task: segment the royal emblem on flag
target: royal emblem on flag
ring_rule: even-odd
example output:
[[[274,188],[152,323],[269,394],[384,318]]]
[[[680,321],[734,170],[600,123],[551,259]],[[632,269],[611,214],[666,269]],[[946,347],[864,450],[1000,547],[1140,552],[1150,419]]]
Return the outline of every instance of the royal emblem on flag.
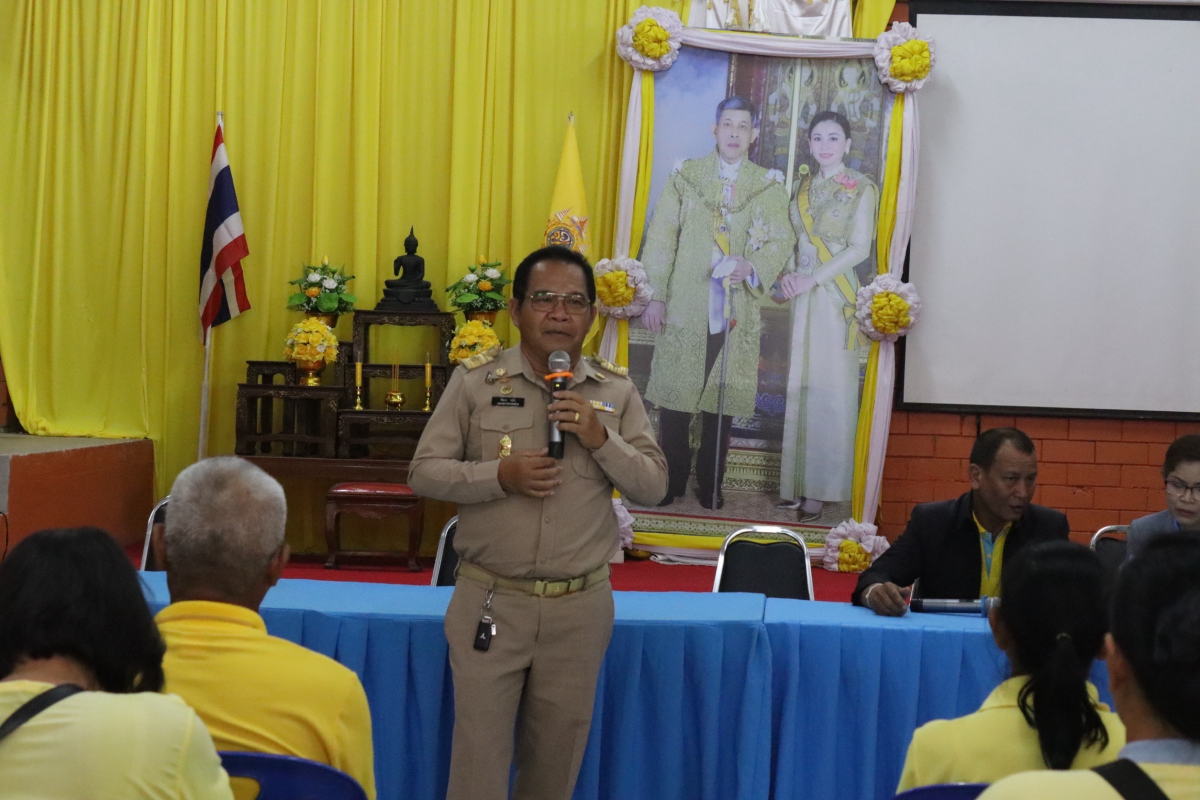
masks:
[[[586,254],[586,230],[587,218],[571,215],[569,209],[552,213],[545,232],[545,241],[547,245],[559,245]]]

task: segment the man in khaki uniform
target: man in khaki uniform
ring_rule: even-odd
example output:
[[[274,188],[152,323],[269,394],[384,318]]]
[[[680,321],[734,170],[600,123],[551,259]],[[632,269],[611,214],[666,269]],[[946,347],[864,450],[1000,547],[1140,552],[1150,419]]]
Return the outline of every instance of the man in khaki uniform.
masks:
[[[613,603],[607,563],[618,547],[618,525],[611,499],[614,487],[638,504],[653,505],[666,493],[666,465],[636,388],[620,369],[601,361],[601,367],[581,358],[582,341],[596,314],[594,276],[585,258],[563,247],[548,247],[527,256],[515,273],[509,310],[522,342],[493,358],[477,357],[455,371],[422,436],[410,468],[409,483],[420,495],[458,503],[459,520],[454,543],[460,558],[458,581],[444,621],[454,681],[456,709],[448,800],[507,798],[516,726],[516,778],[513,798],[570,798],[588,737],[597,678],[613,625]],[[573,367],[567,390],[552,395],[547,379],[549,355],[559,349],[569,354]],[[547,456],[551,421],[558,421],[566,446],[562,460]]]

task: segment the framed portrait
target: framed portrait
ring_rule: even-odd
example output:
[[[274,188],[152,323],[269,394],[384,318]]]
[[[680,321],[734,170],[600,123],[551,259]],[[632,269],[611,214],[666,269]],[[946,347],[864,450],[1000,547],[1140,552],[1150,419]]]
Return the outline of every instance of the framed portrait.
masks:
[[[641,261],[653,296],[642,316],[629,321],[622,359],[645,401],[669,465],[669,495],[655,508],[625,503],[634,516],[635,545],[683,560],[711,561],[726,534],[750,524],[785,525],[819,548],[828,529],[848,519],[873,521],[878,495],[866,503],[872,436],[880,390],[880,343],[867,338],[855,315],[859,289],[889,269],[903,161],[905,102],[879,79],[872,41],[804,39],[685,29],[682,48],[668,70],[635,74],[627,131],[617,249]],[[891,364],[884,405],[890,414]]]

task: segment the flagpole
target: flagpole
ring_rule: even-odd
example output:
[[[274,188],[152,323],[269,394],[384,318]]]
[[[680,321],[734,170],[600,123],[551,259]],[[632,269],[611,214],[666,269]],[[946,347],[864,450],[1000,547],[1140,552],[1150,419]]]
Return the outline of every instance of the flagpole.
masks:
[[[202,331],[205,347],[204,366],[201,390],[198,441],[198,453],[197,460],[203,460],[206,456],[209,421],[210,380],[213,331],[211,327]],[[223,130],[223,111],[217,111],[217,127]]]

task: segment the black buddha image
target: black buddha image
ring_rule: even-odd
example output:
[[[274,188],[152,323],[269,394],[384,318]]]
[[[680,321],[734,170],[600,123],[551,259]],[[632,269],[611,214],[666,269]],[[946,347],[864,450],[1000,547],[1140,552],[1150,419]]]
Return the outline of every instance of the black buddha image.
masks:
[[[383,311],[436,312],[441,311],[432,297],[432,288],[430,282],[424,280],[425,259],[417,254],[418,241],[411,227],[410,232],[404,241],[405,253],[394,260],[394,273],[398,279],[385,280],[384,298],[376,305],[376,310]]]

